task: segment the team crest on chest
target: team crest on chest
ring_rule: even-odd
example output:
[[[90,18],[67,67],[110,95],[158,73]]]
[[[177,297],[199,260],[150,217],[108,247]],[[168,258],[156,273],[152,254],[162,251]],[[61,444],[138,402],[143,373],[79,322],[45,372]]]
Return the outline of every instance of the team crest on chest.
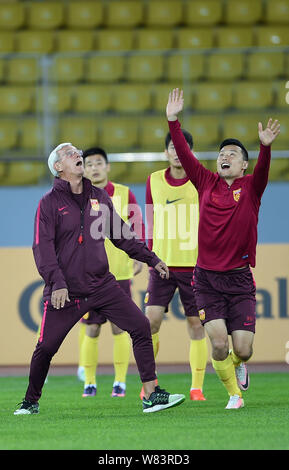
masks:
[[[98,211],[99,209],[99,204],[98,199],[90,199],[91,205],[91,207],[94,211]]]
[[[238,202],[240,198],[241,192],[241,188],[238,189],[233,191],[233,197],[236,202]]]

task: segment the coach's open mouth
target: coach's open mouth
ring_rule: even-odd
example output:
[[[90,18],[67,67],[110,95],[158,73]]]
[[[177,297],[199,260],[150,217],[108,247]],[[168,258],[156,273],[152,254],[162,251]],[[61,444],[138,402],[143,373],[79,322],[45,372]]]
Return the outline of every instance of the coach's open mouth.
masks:
[[[222,163],[221,166],[222,169],[229,169],[230,167],[231,166],[227,163]]]

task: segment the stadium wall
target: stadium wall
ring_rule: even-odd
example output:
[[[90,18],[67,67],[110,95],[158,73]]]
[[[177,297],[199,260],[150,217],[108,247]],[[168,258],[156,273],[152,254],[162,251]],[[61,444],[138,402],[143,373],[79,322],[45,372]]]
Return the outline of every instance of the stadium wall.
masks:
[[[33,222],[35,210],[39,199],[49,188],[44,187],[30,188],[0,188],[1,225],[0,238],[0,248],[1,270],[0,274],[1,296],[1,315],[2,319],[0,349],[0,365],[28,365],[35,345],[38,326],[41,321],[42,303],[41,299],[43,283],[35,267],[31,247],[33,232]],[[284,362],[289,348],[289,297],[288,293],[289,277],[289,219],[288,215],[289,183],[271,183],[266,190],[261,207],[259,227],[259,243],[257,249],[257,266],[253,271],[257,286],[257,324],[253,362]],[[182,307],[176,294],[170,306],[169,311],[160,331],[161,346],[158,358],[158,363],[184,363],[188,362],[189,341]],[[53,364],[73,365],[78,363],[78,336],[79,328],[77,325],[69,334],[59,352],[53,360]],[[109,325],[105,325],[101,334],[99,360],[100,364],[112,364],[112,337]],[[145,287],[147,283],[147,268],[133,280],[133,296],[137,304],[144,310]],[[143,210],[145,188],[141,186],[131,186]],[[133,354],[130,361],[134,363]]]

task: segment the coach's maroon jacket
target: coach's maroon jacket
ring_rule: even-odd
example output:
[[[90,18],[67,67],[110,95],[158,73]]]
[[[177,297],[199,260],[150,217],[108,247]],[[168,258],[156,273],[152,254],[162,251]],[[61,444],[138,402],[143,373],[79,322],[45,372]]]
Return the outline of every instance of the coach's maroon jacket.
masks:
[[[82,208],[75,199],[68,182],[56,177],[52,189],[40,200],[35,218],[33,252],[37,268],[45,282],[44,293],[44,300],[50,300],[52,291],[63,288],[67,288],[70,297],[84,297],[93,293],[99,288],[104,285],[108,276],[113,276],[109,272],[108,260],[104,246],[104,233],[109,237],[116,247],[125,251],[130,257],[146,263],[153,268],[160,260],[155,254],[148,249],[145,243],[137,239],[131,228],[117,215],[110,198],[105,190],[92,186],[91,181],[83,177],[83,197]]]

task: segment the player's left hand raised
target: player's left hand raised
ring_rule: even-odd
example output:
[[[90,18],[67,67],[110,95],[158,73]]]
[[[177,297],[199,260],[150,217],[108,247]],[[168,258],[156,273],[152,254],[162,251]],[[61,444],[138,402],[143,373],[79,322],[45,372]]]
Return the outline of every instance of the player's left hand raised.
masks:
[[[268,122],[267,127],[263,130],[262,124],[263,123],[259,122],[258,127],[259,137],[262,144],[269,147],[279,134],[280,132],[280,125],[277,119],[273,123],[273,119],[271,117]]]
[[[161,261],[153,268],[158,271],[160,275],[163,279],[169,279],[169,270],[165,263],[162,261]]]

